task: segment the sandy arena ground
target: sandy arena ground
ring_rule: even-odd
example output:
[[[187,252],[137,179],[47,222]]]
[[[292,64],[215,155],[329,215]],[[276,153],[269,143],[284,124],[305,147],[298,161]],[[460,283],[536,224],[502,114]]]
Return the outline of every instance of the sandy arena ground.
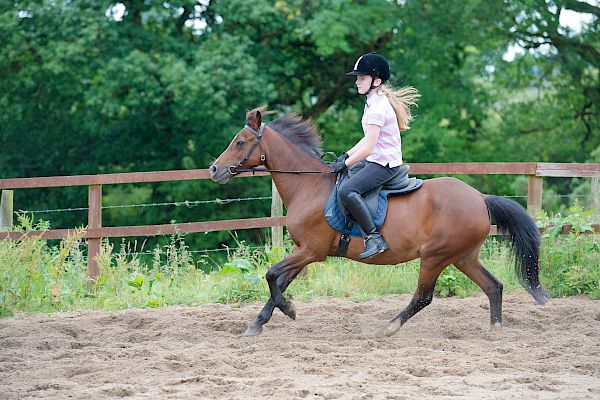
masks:
[[[107,312],[73,313],[59,316],[19,317],[0,320],[0,399],[13,399],[311,399],[600,399],[600,302],[581,297],[554,299],[545,306],[538,306],[530,296],[523,293],[504,296],[504,329],[500,332],[488,332],[489,309],[487,298],[482,294],[466,299],[434,299],[434,303],[409,321],[394,337],[379,338],[373,333],[408,303],[410,296],[393,296],[361,303],[325,298],[306,303],[296,302],[298,321],[291,321],[277,310],[261,336],[250,338],[240,337],[248,322],[254,319],[262,304],[256,303],[241,306],[215,305]]]

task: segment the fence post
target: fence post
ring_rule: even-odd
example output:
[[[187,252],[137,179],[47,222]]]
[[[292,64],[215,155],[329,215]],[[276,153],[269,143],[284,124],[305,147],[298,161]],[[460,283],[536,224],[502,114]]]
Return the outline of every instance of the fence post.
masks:
[[[272,181],[272,193],[271,216],[274,217],[283,216],[283,205],[282,200],[277,190],[276,185]],[[271,227],[271,231],[272,241],[271,246],[274,247],[283,248],[283,226],[275,226]]]
[[[528,186],[528,193],[527,210],[530,215],[534,216],[541,211],[542,207],[542,200],[543,178],[533,175],[529,175]]]
[[[590,206],[595,212],[595,217],[596,221],[600,222],[600,177],[592,177],[591,180],[590,202]]]
[[[5,230],[9,231],[13,229],[13,190],[1,190],[0,209],[0,232]]]
[[[88,228],[98,228],[102,226],[102,185],[90,185],[88,188]],[[100,254],[101,238],[88,238],[88,282],[90,287],[93,287],[97,281],[100,273],[96,257]]]

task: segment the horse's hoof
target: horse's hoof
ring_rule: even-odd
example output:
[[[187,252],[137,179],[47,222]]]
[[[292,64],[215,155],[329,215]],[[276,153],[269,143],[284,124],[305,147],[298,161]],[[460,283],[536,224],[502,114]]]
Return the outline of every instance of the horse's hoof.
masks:
[[[262,326],[250,325],[247,329],[243,334],[242,336],[247,337],[259,335],[262,331],[263,330]]]
[[[390,321],[384,328],[380,330],[380,336],[391,336],[397,332],[400,329],[401,325],[400,321],[396,320],[392,321]]]
[[[502,330],[502,326],[500,322],[496,322],[490,325],[490,332],[498,332]]]
[[[296,318],[296,310],[293,304],[289,301],[287,302],[287,306],[285,309],[284,314],[286,315],[293,320],[297,319]]]

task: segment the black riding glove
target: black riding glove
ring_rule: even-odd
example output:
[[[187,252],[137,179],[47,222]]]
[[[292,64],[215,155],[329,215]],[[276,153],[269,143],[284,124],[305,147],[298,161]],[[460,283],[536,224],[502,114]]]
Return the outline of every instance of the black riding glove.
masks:
[[[340,173],[344,171],[347,167],[345,163],[345,160],[349,158],[349,155],[346,153],[342,153],[332,164],[331,162],[332,172],[336,173]]]

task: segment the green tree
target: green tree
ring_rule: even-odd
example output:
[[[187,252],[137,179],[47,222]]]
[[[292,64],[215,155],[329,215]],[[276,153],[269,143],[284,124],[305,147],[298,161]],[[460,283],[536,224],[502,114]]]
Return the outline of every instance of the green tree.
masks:
[[[133,0],[117,2],[26,0],[0,3],[0,140],[0,177],[17,177],[206,168],[242,126],[245,110],[267,103],[278,112],[294,111],[316,120],[324,138],[326,150],[344,151],[362,137],[360,124],[363,102],[356,94],[352,78],[345,75],[360,54],[378,50],[390,60],[395,86],[412,85],[423,94],[411,129],[403,134],[403,149],[406,162],[497,161],[589,161],[600,146],[598,106],[598,6],[574,0],[468,0],[456,3],[439,0],[391,2],[386,0],[351,1],[347,0],[226,0]],[[252,186],[243,178],[223,187],[207,181],[104,187],[106,204],[147,203],[270,195],[269,179],[254,178]],[[251,205],[132,209],[105,212],[106,225],[158,223],[264,216],[269,212],[268,201]],[[17,208],[40,209],[85,205],[86,188],[16,192]],[[482,191],[510,195],[520,184],[512,177],[467,177]],[[565,9],[594,16],[578,33],[560,26],[560,16]],[[83,214],[58,214],[51,222],[56,226],[71,226],[86,223]],[[195,246],[210,247],[230,240],[226,232],[194,241]],[[503,60],[508,46],[518,44],[527,50],[513,61]],[[574,190],[578,182],[556,184],[559,192]],[[257,233],[246,232],[241,235],[258,241]]]

